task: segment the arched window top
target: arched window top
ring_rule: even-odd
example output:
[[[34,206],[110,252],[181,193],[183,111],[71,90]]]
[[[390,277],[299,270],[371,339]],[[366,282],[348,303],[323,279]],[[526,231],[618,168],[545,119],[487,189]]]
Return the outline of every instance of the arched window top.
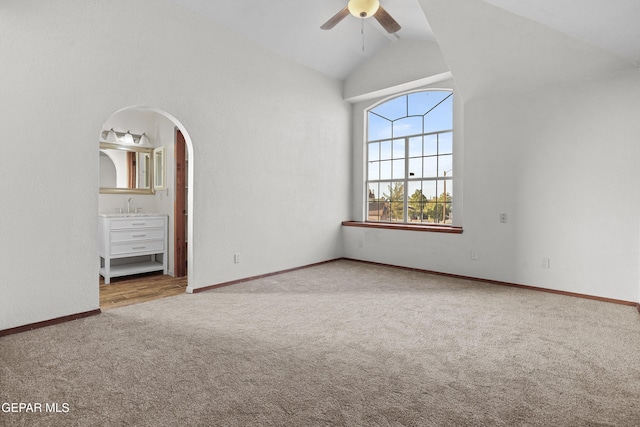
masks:
[[[453,92],[444,90],[430,90],[426,91],[408,93],[385,101],[368,110],[368,137],[369,141],[449,130],[453,128],[452,113]]]
[[[382,119],[389,121],[394,121],[405,117],[414,116],[424,116],[431,113],[438,108],[444,103],[450,105],[443,105],[441,109],[450,109],[452,98],[452,92],[444,90],[430,90],[426,91],[414,92],[396,97],[388,100],[371,108],[369,112],[374,114]]]

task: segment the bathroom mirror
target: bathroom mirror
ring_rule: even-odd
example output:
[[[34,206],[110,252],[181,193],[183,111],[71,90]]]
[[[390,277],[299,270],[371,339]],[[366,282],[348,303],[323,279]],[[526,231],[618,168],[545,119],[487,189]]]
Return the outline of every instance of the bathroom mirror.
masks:
[[[101,142],[100,147],[100,194],[153,194],[153,173],[152,148],[130,146]]]

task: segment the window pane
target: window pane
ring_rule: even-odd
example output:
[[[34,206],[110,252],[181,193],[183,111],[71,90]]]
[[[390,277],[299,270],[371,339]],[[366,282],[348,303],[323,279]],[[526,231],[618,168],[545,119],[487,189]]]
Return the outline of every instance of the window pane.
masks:
[[[405,162],[404,158],[399,160],[392,160],[393,164],[392,177],[394,179],[404,179],[405,175]]]
[[[383,160],[391,159],[392,155],[391,147],[392,149],[391,141],[384,141],[380,143],[380,159]]]
[[[423,177],[436,177],[438,171],[437,156],[433,156],[429,157],[424,157],[424,162]]]
[[[444,222],[446,224],[452,224],[453,222],[453,216],[452,207],[452,203],[447,203],[446,206],[446,216]]]
[[[379,183],[371,183],[369,184],[368,185],[368,200],[370,201],[379,200],[380,198]]]
[[[410,198],[411,199],[417,191],[418,192],[422,195],[422,181],[411,181],[409,182],[408,183],[408,194]]]
[[[438,204],[433,200],[426,203],[424,212],[425,222],[434,223],[436,222],[436,212]]]
[[[379,170],[380,166],[380,162],[375,161],[377,162],[369,162],[368,165],[368,180],[376,180],[380,179],[380,172]]]
[[[391,138],[392,134],[392,122],[369,112],[368,117],[368,140],[376,140],[388,138]]]
[[[423,161],[422,158],[411,158],[413,159],[409,159],[409,178],[415,177],[416,178],[423,177],[422,172],[422,165]]]
[[[408,220],[411,222],[422,222],[426,205],[427,198],[422,192],[421,183],[423,182],[417,181],[409,183],[408,192],[409,197],[408,200]]]
[[[447,197],[447,201],[448,203],[454,201],[452,200],[453,194],[453,181],[451,180],[446,180],[446,189],[442,189],[444,190],[442,191],[446,190]]]
[[[436,181],[423,181],[422,184],[422,191],[425,196],[428,200],[432,200],[435,201],[435,199],[437,191],[436,185]]]
[[[393,202],[402,201],[404,200],[404,183],[401,181],[395,181],[397,182],[381,183],[381,188],[385,188],[383,195],[386,199]]]
[[[438,180],[437,185],[438,201],[442,203],[445,202],[450,202],[453,188],[452,180]],[[446,193],[446,198],[445,196]]]
[[[439,156],[439,176],[452,176],[452,155],[445,155],[443,156]]]
[[[424,138],[424,154],[425,156],[430,155],[435,155],[439,152],[437,151],[438,147],[438,138],[437,134],[433,134],[435,135],[426,135]]]
[[[435,223],[439,224],[444,223],[443,216],[447,215],[446,209],[448,205],[438,202],[430,204],[429,209],[429,221]]]
[[[386,202],[380,199],[379,184],[369,184],[368,189],[368,207],[367,205],[368,212],[367,216],[368,220],[375,221],[381,220],[381,216],[385,206]]]
[[[452,111],[452,102],[453,96],[450,96],[425,116],[424,131],[426,133],[444,130],[449,130],[453,128]]]
[[[380,148],[380,144],[378,143],[370,143],[368,146],[368,160],[371,161],[379,160],[380,158],[380,154],[379,152]]]
[[[389,220],[393,222],[403,222],[404,220],[404,202],[392,202],[389,206]]]
[[[409,107],[408,115],[423,115],[452,93],[448,91],[426,91],[413,93],[408,95],[408,103]]]
[[[423,133],[422,128],[422,116],[413,116],[409,117],[403,118],[393,122],[393,137],[421,134]]]
[[[414,137],[409,139],[409,157],[417,157],[422,156],[422,137]]]
[[[405,140],[404,138],[402,139],[397,139],[393,141],[393,158],[396,159],[404,159],[405,157]]]
[[[438,134],[439,150],[439,154],[450,154],[453,152],[452,149],[452,133],[450,132],[445,132],[447,133],[442,133]]]
[[[450,180],[438,180],[438,190],[437,211],[435,216],[438,223],[451,223],[452,218],[451,213],[452,192],[453,188],[452,181]]]
[[[384,194],[388,201],[389,210],[388,215],[389,215],[388,219],[392,221],[404,221],[404,183],[400,181],[396,181],[387,185],[387,190]]]
[[[384,161],[380,162],[380,174],[379,179],[387,179],[385,180],[391,179],[392,175],[391,172],[391,161]]]
[[[381,104],[369,111],[390,120],[395,120],[399,118],[407,116],[407,97],[408,96],[405,95],[392,99]]]

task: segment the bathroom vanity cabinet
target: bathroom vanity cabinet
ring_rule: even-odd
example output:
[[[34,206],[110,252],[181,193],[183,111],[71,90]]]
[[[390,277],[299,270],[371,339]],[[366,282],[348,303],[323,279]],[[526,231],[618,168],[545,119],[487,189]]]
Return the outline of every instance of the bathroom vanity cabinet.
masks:
[[[116,277],[158,271],[162,271],[167,275],[167,241],[168,216],[164,215],[138,214],[100,214],[99,219],[99,241],[100,273],[104,278],[105,284],[109,284],[112,277]]]

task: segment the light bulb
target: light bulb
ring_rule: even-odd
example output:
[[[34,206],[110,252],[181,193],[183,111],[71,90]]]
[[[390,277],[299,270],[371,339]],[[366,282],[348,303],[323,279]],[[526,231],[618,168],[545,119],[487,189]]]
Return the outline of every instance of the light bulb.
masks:
[[[128,144],[132,144],[134,143],[134,139],[132,134],[131,134],[129,130],[123,137],[123,142]]]
[[[347,6],[350,13],[354,16],[360,18],[367,18],[372,16],[378,11],[379,7],[379,0],[350,0]]]
[[[140,137],[139,142],[140,145],[149,145],[150,143],[149,139],[144,132]]]

